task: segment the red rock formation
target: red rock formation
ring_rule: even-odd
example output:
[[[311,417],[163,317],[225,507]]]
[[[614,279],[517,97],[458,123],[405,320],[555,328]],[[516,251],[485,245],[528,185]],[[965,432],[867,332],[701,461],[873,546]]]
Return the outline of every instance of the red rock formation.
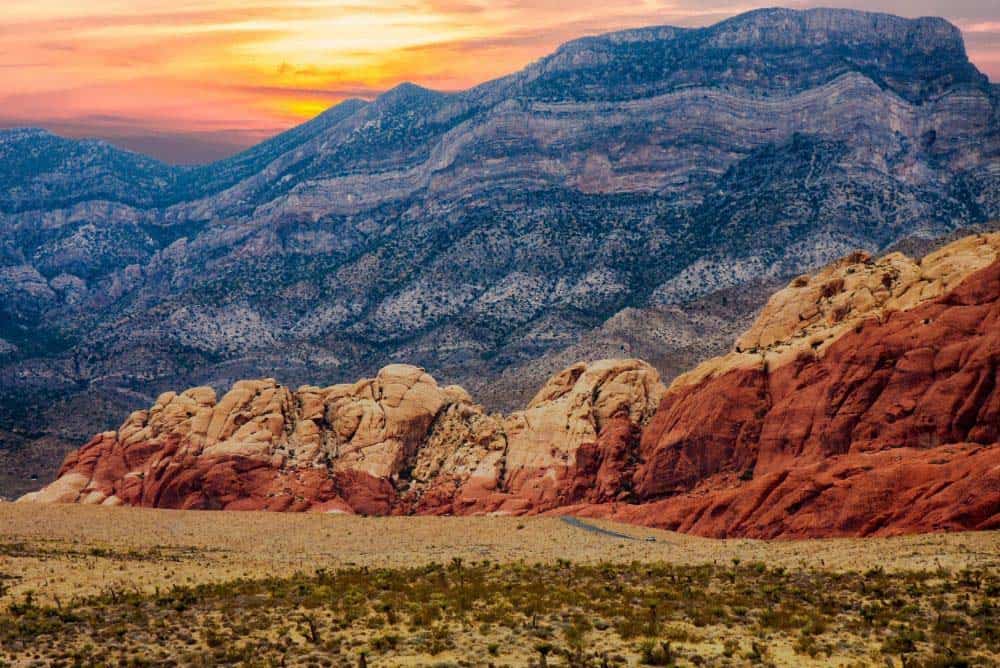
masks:
[[[583,500],[596,502],[616,497],[622,479],[632,472],[634,457],[621,461],[611,434],[622,431],[636,448],[638,427],[652,415],[665,389],[653,367],[637,360],[612,360],[574,366],[549,380],[526,410],[507,417],[486,415],[459,387],[442,388],[422,370],[404,365],[387,366],[376,378],[328,388],[303,387],[294,393],[271,380],[239,382],[218,402],[211,388],[194,388],[183,393],[164,393],[149,411],[136,411],[118,431],[101,434],[67,458],[55,482],[24,500],[57,503],[79,503],[189,509],[356,512],[366,514],[404,514],[532,513]],[[589,477],[591,471],[605,482],[595,489]],[[600,434],[607,434],[607,445],[597,446]],[[565,477],[576,475],[578,490]]]
[[[284,469],[273,466],[270,461],[237,455],[230,455],[204,458],[183,455],[175,457],[182,446],[181,438],[171,433],[163,443],[151,448],[146,441],[123,449],[109,433],[95,437],[78,451],[69,455],[63,464],[57,481],[87,478],[93,488],[80,502],[182,509],[225,510],[297,511],[314,510],[378,515],[389,513],[396,500],[395,490],[388,480],[359,471],[330,472],[317,468]]]
[[[710,537],[795,538],[886,535],[940,531],[1000,529],[1000,450],[995,446],[961,444],[924,450],[909,448],[831,457],[818,462],[780,469],[744,483],[723,476],[707,479],[697,490],[650,503],[612,506],[583,506],[571,509],[578,514],[610,518]]]
[[[639,502],[680,494],[646,506],[606,511],[621,518],[710,536],[739,535],[759,537],[857,535],[997,526],[1000,516],[1000,260],[975,273],[946,294],[909,310],[887,312],[883,320],[867,319],[841,335],[819,355],[804,349],[775,370],[764,365],[726,370],[696,384],[671,387],[643,436],[634,484]],[[729,480],[752,476],[752,480],[718,489],[726,473]]]
[[[413,367],[390,366],[373,379],[326,389],[307,387],[293,393],[272,381],[242,382],[218,402],[207,387],[162,395],[152,409],[135,413],[118,431],[102,434],[68,457],[56,481],[27,500],[207,509],[353,512],[371,514],[573,513],[613,518],[703,535],[769,538],[884,535],[909,532],[1000,528],[1000,235],[966,238],[917,263],[897,254],[875,261],[860,253],[797,281],[774,297],[732,353],[706,362],[664,390],[654,370],[636,359],[576,365],[552,378],[525,410],[506,417],[485,414],[460,388],[439,388],[433,378]]]

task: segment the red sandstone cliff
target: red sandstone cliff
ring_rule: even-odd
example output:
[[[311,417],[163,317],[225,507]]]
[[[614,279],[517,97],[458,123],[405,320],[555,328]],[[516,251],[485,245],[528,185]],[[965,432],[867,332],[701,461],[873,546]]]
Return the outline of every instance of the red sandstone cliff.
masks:
[[[507,416],[485,414],[460,387],[442,388],[416,367],[390,366],[376,378],[349,385],[291,391],[270,380],[239,383],[220,401],[207,387],[161,396],[150,410],[136,413],[117,431],[100,435],[67,459],[56,482],[26,500],[204,508],[439,514],[568,512],[610,517],[710,536],[807,537],[1000,528],[1000,235],[968,237],[917,262],[896,254],[877,260],[858,254],[794,282],[776,295],[730,354],[708,361],[664,389],[652,367],[633,359],[577,365],[554,377],[524,411]]]
[[[861,256],[798,282],[774,299],[732,355],[709,362],[674,384],[642,437],[634,486],[640,501],[674,495],[646,508],[616,511],[620,517],[704,535],[791,536],[860,535],[967,528],[984,530],[1000,524],[1000,271],[995,236],[963,240],[928,258],[915,269],[898,256],[875,262]]]

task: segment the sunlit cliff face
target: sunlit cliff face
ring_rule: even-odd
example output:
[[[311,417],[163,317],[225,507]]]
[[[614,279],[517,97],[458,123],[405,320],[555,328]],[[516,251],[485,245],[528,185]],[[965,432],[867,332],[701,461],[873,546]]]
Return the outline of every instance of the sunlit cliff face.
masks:
[[[514,71],[568,39],[621,28],[655,24],[703,25],[771,2],[671,0],[362,0],[120,0],[5,0],[0,28],[4,49],[0,51],[0,126],[40,125],[71,136],[99,136],[176,161],[203,161],[235,150],[308,118],[347,97],[370,97],[404,80],[451,91]],[[885,2],[795,3],[852,6],[910,15],[940,14],[964,29],[973,60],[995,80],[1000,78],[1000,12],[994,0],[910,0]]]

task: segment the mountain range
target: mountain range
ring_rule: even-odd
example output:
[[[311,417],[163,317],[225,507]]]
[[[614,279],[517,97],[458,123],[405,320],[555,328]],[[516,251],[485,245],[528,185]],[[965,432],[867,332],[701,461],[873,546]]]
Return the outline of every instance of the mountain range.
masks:
[[[100,142],[66,140],[35,129],[0,134],[0,495],[37,488],[71,447],[174,386],[226,387],[239,378],[273,376],[286,383],[347,381],[397,361],[418,365],[444,381],[463,384],[492,410],[522,406],[546,377],[579,358],[644,357],[666,381],[712,354],[723,353],[779,283],[855,250],[877,251],[934,239],[1000,218],[1000,90],[969,62],[959,30],[940,18],[907,19],[852,10],[757,10],[706,28],[653,27],[576,40],[516,74],[455,94],[404,84],[371,101],[349,100],[301,126],[225,161],[194,168],[172,167]]]
[[[271,379],[239,381],[221,398],[209,386],[162,394],[148,410],[135,411],[117,430],[100,433],[66,459],[56,481],[22,501],[190,509],[301,511],[357,514],[511,514],[566,513],[612,518],[714,537],[800,538],[1000,529],[1000,233],[966,237],[916,260],[896,252],[877,259],[859,251],[793,283],[775,294],[728,354],[707,360],[666,387],[653,367],[639,359],[578,363],[551,377],[523,410],[504,415],[487,412],[460,386],[441,386],[422,369],[408,365],[388,365],[373,378],[326,387],[303,386],[294,391]]]

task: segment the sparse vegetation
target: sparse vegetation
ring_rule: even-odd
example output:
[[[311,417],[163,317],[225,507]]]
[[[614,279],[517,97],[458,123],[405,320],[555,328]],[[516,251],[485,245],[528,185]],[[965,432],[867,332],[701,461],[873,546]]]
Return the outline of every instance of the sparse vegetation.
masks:
[[[1000,592],[1000,534],[995,532],[834,541],[716,541],[609,523],[616,536],[588,532],[555,518],[374,518],[111,509],[80,506],[30,507],[0,503],[0,665],[244,665],[361,666],[419,665],[547,667],[811,665],[990,666],[1000,660],[997,603]],[[626,538],[655,535],[656,543]]]
[[[885,663],[885,656],[915,666],[989,665],[1000,658],[1000,631],[996,611],[1000,577],[996,571],[851,572],[774,568],[759,563],[718,565],[525,563],[464,562],[457,558],[448,563],[396,569],[355,567],[277,578],[243,579],[193,586],[177,585],[153,594],[113,588],[98,595],[42,605],[30,591],[0,610],[0,658],[15,663],[28,656],[52,665],[324,665],[389,665],[407,658],[428,664],[453,660],[464,667],[500,657],[505,664],[545,666],[680,665],[729,665],[733,658],[764,665],[830,658],[846,664]]]

